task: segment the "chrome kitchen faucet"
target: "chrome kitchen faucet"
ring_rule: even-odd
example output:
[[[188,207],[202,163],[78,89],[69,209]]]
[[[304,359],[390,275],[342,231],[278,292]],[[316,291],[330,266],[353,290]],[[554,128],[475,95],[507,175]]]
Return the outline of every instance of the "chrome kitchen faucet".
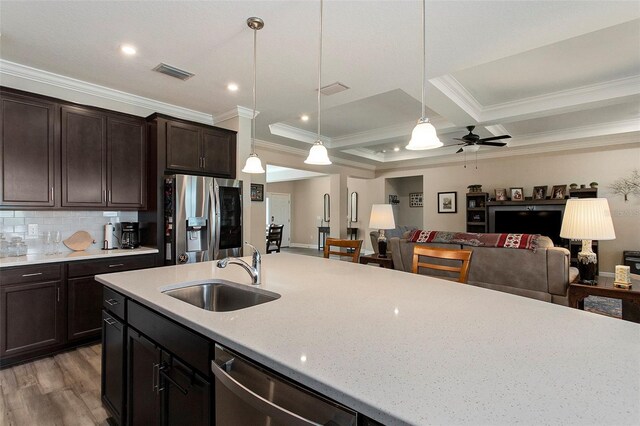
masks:
[[[251,277],[252,281],[252,285],[257,286],[261,284],[261,255],[257,248],[247,242],[244,243],[252,248],[253,252],[252,257],[252,266],[240,258],[228,257],[217,261],[217,268],[225,268],[229,264],[234,264],[238,265],[242,267],[248,272]]]

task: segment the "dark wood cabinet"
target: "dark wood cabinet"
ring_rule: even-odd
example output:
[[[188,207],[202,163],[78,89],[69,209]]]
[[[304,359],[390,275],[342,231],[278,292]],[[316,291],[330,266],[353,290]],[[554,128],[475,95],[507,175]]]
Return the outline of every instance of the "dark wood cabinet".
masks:
[[[82,107],[64,106],[61,109],[62,182],[62,207],[105,207],[107,202],[107,189],[106,185],[107,165],[107,148],[106,143],[107,137],[106,114]]]
[[[96,281],[93,276],[79,278],[71,278],[67,280],[67,339],[70,341],[78,339],[94,337],[99,337],[102,327],[102,319],[101,315],[102,303],[102,285]]]
[[[201,377],[185,364],[165,352],[159,372],[162,391],[163,425],[174,426],[182,425],[199,426],[205,426],[212,424],[211,413],[211,385],[207,380]]]
[[[1,180],[0,191],[0,205],[23,207],[53,207],[55,203],[55,174],[59,167],[59,157],[55,154],[58,141],[55,130],[57,105],[53,102],[10,92],[5,89],[0,89],[0,176]]]
[[[131,328],[128,328],[127,340],[128,356],[127,393],[128,397],[127,410],[127,424],[132,425],[158,425],[160,421],[160,385],[158,381],[158,371],[161,361],[162,352],[156,345]]]
[[[16,268],[3,275],[0,285],[0,359],[5,359],[45,350],[61,344],[64,339],[64,299],[61,270],[59,265],[49,265],[38,269]]]
[[[102,400],[118,424],[124,424],[125,404],[125,369],[126,327],[123,322],[114,315],[104,309],[102,312],[102,364],[101,387]]]
[[[117,117],[107,117],[107,150],[108,156],[107,183],[108,190],[107,205],[118,209],[129,208],[144,209],[146,205],[147,147],[145,122],[141,119],[132,119]]]
[[[167,169],[171,169],[193,171],[200,171],[202,166],[201,143],[201,131],[198,127],[186,124],[175,122],[167,122],[166,127],[166,143],[167,161],[166,165]]]
[[[147,119],[157,133],[152,139],[157,145],[157,154],[166,153],[166,162],[159,167],[170,172],[181,172],[229,178],[235,178],[236,170],[236,132],[211,126],[174,119],[157,114],[154,114]]]

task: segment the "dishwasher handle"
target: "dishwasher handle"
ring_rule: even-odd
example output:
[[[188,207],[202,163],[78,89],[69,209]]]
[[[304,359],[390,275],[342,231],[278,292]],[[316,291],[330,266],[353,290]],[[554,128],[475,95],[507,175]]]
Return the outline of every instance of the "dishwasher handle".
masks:
[[[224,370],[231,365],[233,360],[230,360],[221,366],[217,365],[215,361],[212,361],[212,371],[215,377],[228,389],[245,402],[251,405],[262,412],[271,417],[279,419],[291,425],[314,425],[319,426],[319,424],[311,421],[292,412],[260,396],[236,380]]]

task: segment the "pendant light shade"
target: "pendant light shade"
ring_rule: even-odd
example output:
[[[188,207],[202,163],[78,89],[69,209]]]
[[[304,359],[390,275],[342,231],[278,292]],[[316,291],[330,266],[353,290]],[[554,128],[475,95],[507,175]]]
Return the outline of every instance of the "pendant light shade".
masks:
[[[413,129],[411,139],[409,143],[405,148],[409,150],[423,150],[437,148],[443,146],[443,144],[437,136],[435,127],[429,122],[427,118],[421,118],[415,128]]]
[[[426,45],[425,0],[422,1],[422,19],[423,51],[422,82],[422,116],[413,130],[410,142],[405,148],[409,150],[424,150],[437,148],[443,146],[443,144],[437,136],[435,127],[431,124],[426,116],[425,98],[426,82]]]
[[[258,174],[266,173],[258,156],[255,152],[255,129],[256,107],[256,90],[257,44],[257,31],[264,27],[264,23],[262,19],[255,17],[247,18],[247,25],[254,31],[253,44],[253,110],[251,126],[251,152],[242,171],[243,173]]]
[[[328,153],[326,148],[321,141],[317,141],[311,148],[308,156],[304,163],[308,164],[319,165],[331,165],[332,163],[328,157]]]
[[[331,165],[332,163],[329,158],[327,150],[321,140],[320,126],[321,120],[321,91],[322,61],[322,45],[323,23],[323,0],[320,0],[320,37],[319,50],[318,73],[317,109],[317,137],[316,141],[310,150],[308,157],[304,162],[305,164],[320,165]]]
[[[254,152],[247,158],[244,168],[242,170],[243,173],[260,174],[265,172],[260,159]]]

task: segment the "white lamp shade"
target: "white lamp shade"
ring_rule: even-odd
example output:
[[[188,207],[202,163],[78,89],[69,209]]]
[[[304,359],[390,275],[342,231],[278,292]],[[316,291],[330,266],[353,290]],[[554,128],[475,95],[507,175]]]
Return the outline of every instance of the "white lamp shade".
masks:
[[[308,164],[319,165],[331,165],[332,163],[329,158],[327,150],[322,143],[317,140],[311,148],[308,156],[304,163]]]
[[[413,130],[411,139],[406,147],[409,150],[424,150],[437,148],[443,146],[443,144],[437,136],[435,127],[426,119],[421,119]]]
[[[463,146],[462,149],[464,152],[471,153],[476,152],[481,148],[477,145],[465,145],[467,146]]]
[[[608,240],[615,239],[615,233],[607,199],[603,198],[584,198],[582,199],[570,199],[566,202],[560,234],[561,238],[587,240]]]
[[[255,174],[266,173],[262,166],[261,161],[256,153],[252,153],[247,159],[244,167],[242,170],[243,173],[248,173]]]
[[[395,224],[393,212],[392,205],[388,204],[373,204],[372,207],[369,225],[369,228],[376,229],[391,229],[395,228]]]

